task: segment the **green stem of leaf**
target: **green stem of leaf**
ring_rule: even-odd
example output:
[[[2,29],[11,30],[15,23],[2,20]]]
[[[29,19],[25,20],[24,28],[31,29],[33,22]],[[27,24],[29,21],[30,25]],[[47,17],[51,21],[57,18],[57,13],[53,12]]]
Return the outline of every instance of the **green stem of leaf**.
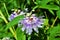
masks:
[[[58,17],[56,17],[52,25],[50,26],[53,27]]]

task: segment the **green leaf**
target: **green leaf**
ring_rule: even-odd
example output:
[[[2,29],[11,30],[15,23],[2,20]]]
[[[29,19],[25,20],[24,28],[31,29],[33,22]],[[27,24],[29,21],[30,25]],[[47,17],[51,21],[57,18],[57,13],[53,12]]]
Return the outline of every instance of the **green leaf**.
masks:
[[[21,7],[21,9],[24,10],[24,4],[22,2]]]
[[[53,11],[49,9],[49,12],[54,15],[54,12]]]
[[[46,19],[45,20],[44,24],[45,26],[48,25],[48,21],[50,20]]]
[[[49,2],[53,0],[51,0],[42,0],[42,4],[46,4],[45,5]]]
[[[21,15],[15,18],[7,24],[7,26],[5,30],[6,30],[11,27],[15,25],[21,20],[25,17],[22,15]]]
[[[2,31],[4,27],[0,22],[0,31]]]
[[[41,3],[41,1],[40,0],[36,0],[36,2],[34,2],[35,4],[40,5]]]
[[[60,25],[58,25],[56,26],[52,28],[51,27],[49,31],[50,33],[49,40],[56,40],[60,39],[60,38],[54,38],[57,36],[60,36]],[[58,34],[59,32],[59,35]]]
[[[8,0],[9,3],[6,4],[7,9],[10,10],[16,8],[18,8],[18,4],[17,4],[16,0],[10,0],[10,3]]]
[[[10,32],[4,33],[6,32],[0,32],[0,38],[5,37],[13,37],[13,36]]]
[[[38,4],[39,8],[40,8],[52,10],[59,10],[59,7],[56,5],[46,5],[42,6],[44,5],[40,6]]]
[[[24,35],[24,31],[23,33],[20,27],[19,26],[16,30],[17,40],[26,40],[26,36]]]
[[[30,4],[30,0],[27,0],[27,4],[31,5]]]
[[[0,23],[3,22],[3,19],[0,18]]]
[[[58,18],[60,19],[60,10],[58,10],[57,13]]]
[[[28,37],[28,40],[32,39],[31,38],[31,37],[32,36]]]

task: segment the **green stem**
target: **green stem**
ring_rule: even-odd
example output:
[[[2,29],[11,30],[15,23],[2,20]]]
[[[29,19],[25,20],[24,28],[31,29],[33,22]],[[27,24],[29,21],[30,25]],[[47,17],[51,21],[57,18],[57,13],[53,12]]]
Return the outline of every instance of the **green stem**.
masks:
[[[5,9],[8,16],[9,17],[8,11],[6,7],[6,5],[7,4],[3,3]]]
[[[28,40],[30,40],[31,37],[28,37]]]
[[[46,20],[48,18],[45,10],[44,14],[45,12]]]
[[[36,9],[37,8],[39,7],[37,6],[35,6],[32,10],[32,11]]]
[[[49,36],[47,36],[47,40],[49,40]]]
[[[7,8],[6,9],[6,5],[7,4],[3,3],[5,9],[8,16],[9,18],[9,14]],[[13,30],[15,31],[14,27]]]
[[[0,18],[2,18],[1,15]]]
[[[7,20],[2,13],[0,9],[0,13],[2,17],[2,18],[5,22],[7,25],[8,21]],[[11,27],[9,28],[11,32],[15,38],[17,40],[16,34]]]
[[[52,25],[50,26],[53,27],[58,17],[56,17]]]
[[[53,27],[58,17],[57,16],[51,26],[52,27]],[[49,36],[47,36],[47,40],[49,40]]]
[[[34,10],[39,6],[36,6],[31,10],[30,15],[31,15],[33,10]]]
[[[13,26],[14,33],[15,32],[16,32],[14,28]]]

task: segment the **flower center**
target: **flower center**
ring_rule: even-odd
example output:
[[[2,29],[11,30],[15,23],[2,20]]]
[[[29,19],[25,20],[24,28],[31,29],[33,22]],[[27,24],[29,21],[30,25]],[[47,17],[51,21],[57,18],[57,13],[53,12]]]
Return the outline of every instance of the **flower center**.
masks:
[[[34,19],[32,18],[28,19],[31,21]]]

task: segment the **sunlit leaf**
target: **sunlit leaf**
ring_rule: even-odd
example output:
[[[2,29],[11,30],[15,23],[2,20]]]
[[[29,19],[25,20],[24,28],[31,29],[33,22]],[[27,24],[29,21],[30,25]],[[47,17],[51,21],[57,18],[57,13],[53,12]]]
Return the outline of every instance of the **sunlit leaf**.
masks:
[[[42,4],[46,4],[45,5],[49,2],[53,0],[51,0],[42,0]]]
[[[39,6],[39,8],[48,9],[55,10],[59,10],[59,7],[56,5],[46,5],[42,6]]]
[[[55,26],[55,27],[50,29],[49,31],[50,33],[49,40],[56,40],[60,39],[59,37],[57,39],[56,36],[59,36],[60,36],[60,35],[56,35],[59,34],[60,34],[60,25],[59,25]]]
[[[49,9],[49,12],[54,15],[54,12],[53,11]]]
[[[19,26],[16,30],[17,40],[26,40],[26,35],[24,35],[24,31],[23,33],[20,27]]]
[[[4,30],[6,30],[11,27],[17,24],[19,24],[17,23],[25,17],[22,15],[21,15],[15,18],[10,22],[8,23],[6,29]]]
[[[58,10],[56,14],[57,14],[57,15],[60,20],[60,10]]]

